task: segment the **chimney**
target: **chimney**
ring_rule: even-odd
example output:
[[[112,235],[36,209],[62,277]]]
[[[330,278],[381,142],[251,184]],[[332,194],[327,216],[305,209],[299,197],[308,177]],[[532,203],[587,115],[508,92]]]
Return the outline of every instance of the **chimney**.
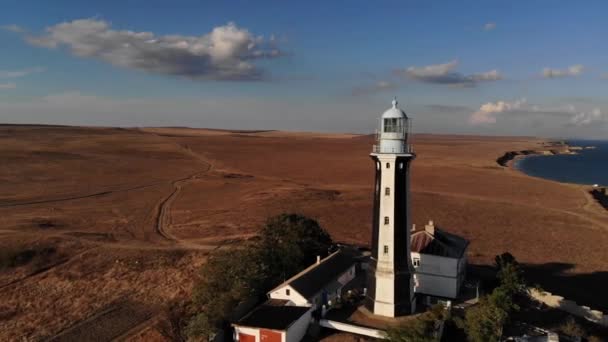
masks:
[[[321,256],[319,255],[317,255],[317,262],[315,263],[320,264],[321,260]]]
[[[412,224],[412,228],[411,230],[413,233],[416,229],[416,224]]]
[[[428,224],[425,227],[425,231],[431,235],[435,236],[434,235],[435,231],[434,223],[431,219]]]

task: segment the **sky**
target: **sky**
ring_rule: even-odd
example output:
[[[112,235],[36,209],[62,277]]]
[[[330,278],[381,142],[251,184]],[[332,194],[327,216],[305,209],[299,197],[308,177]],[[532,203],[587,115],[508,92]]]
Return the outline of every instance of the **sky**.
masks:
[[[412,120],[414,132],[497,135],[520,135],[568,138],[608,139],[608,1],[407,1],[403,0],[297,1],[108,0],[100,1],[56,0],[52,1],[0,0],[0,122],[109,126],[182,126],[239,129],[269,129],[369,133],[375,131],[378,119],[394,97]]]

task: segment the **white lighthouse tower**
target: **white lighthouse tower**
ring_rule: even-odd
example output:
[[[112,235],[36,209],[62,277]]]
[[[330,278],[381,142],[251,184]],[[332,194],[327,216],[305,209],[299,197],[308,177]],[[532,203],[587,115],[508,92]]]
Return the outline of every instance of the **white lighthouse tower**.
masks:
[[[410,210],[410,164],[415,155],[409,142],[411,123],[404,111],[398,108],[396,99],[393,99],[391,108],[385,111],[380,120],[377,135],[377,145],[374,145],[371,155],[375,165],[375,186],[372,229],[372,253],[368,276],[367,293],[365,303],[367,309],[377,315],[392,317],[410,314],[415,308],[413,285],[413,273],[410,255],[410,229],[411,225]]]

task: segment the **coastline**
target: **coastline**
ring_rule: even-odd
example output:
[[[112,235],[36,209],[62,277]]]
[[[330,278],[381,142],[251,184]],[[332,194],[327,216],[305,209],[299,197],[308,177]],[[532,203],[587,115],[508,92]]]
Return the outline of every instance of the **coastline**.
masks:
[[[528,157],[539,156],[550,156],[566,154],[569,155],[578,154],[578,151],[589,149],[595,149],[595,146],[588,146],[584,147],[576,146],[572,146],[563,141],[552,141],[548,140],[541,143],[543,147],[547,147],[550,149],[537,149],[506,152],[503,156],[497,158],[496,162],[502,167],[513,170],[528,177],[541,179],[566,185],[575,186],[582,190],[599,205],[608,211],[608,186],[600,186],[588,184],[565,182],[529,175],[518,167],[518,163]]]

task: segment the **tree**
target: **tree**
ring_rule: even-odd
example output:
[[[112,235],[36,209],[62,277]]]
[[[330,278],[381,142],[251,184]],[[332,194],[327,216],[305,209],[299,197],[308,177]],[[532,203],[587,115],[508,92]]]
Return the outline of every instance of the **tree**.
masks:
[[[495,302],[488,297],[482,297],[479,303],[475,306],[470,308],[465,315],[465,330],[468,340],[472,342],[499,342],[502,335],[502,329],[507,317],[507,313],[495,304]]]
[[[465,315],[465,328],[468,339],[473,342],[490,341],[498,341],[501,337],[504,324],[509,320],[509,316],[514,310],[518,310],[519,306],[514,301],[514,296],[524,293],[526,288],[519,265],[511,253],[504,253],[495,257],[495,266],[497,269],[497,278],[500,285],[494,289],[490,295],[483,297],[477,305],[469,309]]]
[[[220,327],[235,306],[247,299],[259,295],[265,290],[263,286],[266,276],[264,268],[255,249],[242,248],[230,250],[220,251],[210,258],[200,271],[200,280],[196,285],[193,292],[192,308],[196,313],[188,325],[187,330],[188,336],[200,336],[207,337],[213,335]]]
[[[318,255],[323,256],[327,255],[329,248],[332,244],[331,237],[316,221],[298,214],[282,214],[269,219],[259,234],[258,248],[262,255],[263,261],[270,271],[268,280],[274,283],[280,282],[313,263]]]
[[[269,219],[260,232],[258,242],[238,248],[216,252],[200,270],[200,278],[194,288],[191,309],[194,314],[187,326],[186,330],[188,337],[210,337],[224,324],[234,308],[246,300],[260,296],[288,277],[313,263],[317,255],[326,255],[332,241],[328,234],[316,221],[297,214],[284,214]]]
[[[397,326],[389,327],[386,331],[386,339],[391,342],[438,342],[439,340],[437,333],[437,325],[440,320],[444,320],[446,317],[446,309],[441,305],[434,305],[431,309],[412,320],[406,321]]]

